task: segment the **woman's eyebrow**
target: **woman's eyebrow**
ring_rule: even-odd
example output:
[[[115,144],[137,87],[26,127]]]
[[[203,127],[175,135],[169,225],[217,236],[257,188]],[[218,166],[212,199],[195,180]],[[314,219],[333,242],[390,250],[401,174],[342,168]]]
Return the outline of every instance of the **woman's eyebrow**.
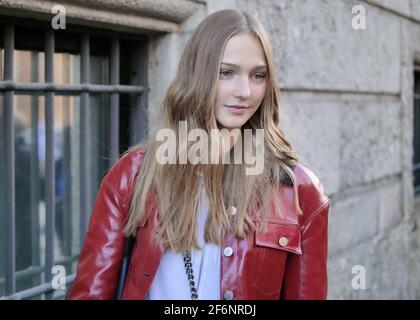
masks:
[[[225,62],[221,62],[222,66],[223,65],[229,66],[235,68],[240,68],[240,66],[236,64]],[[268,67],[264,64],[260,64],[262,65],[257,65],[252,68],[252,70],[259,69],[264,69]]]

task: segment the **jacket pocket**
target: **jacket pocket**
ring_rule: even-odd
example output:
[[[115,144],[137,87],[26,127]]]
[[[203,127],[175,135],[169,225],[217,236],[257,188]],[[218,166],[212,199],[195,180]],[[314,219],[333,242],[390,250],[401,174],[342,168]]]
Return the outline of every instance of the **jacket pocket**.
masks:
[[[275,295],[280,293],[282,283],[288,254],[296,254],[301,255],[301,237],[300,226],[271,221],[267,223],[267,229],[265,233],[259,233],[255,231],[255,257],[253,267],[252,283],[254,287],[261,291],[265,295],[270,296]]]

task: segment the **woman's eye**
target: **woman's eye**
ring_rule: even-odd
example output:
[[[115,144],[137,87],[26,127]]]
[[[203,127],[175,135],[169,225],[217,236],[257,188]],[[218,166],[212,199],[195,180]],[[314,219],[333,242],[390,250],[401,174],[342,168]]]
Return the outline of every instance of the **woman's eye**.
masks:
[[[257,80],[260,80],[265,78],[267,76],[264,74],[256,74],[255,76]]]
[[[228,77],[233,75],[233,72],[230,70],[220,70],[220,75],[224,77]],[[260,80],[264,79],[266,78],[266,74],[262,73],[259,73],[254,75],[255,79]]]
[[[220,73],[220,75],[227,77],[231,75],[232,75],[232,71],[228,70],[221,70]]]

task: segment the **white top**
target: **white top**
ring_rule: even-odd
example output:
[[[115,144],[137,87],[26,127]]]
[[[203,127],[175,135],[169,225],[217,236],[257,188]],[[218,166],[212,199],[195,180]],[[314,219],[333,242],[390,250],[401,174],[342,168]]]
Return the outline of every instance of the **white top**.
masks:
[[[194,277],[195,285],[197,289],[198,299],[203,300],[220,300],[220,255],[221,257],[220,247],[214,244],[205,243],[204,238],[204,232],[205,224],[208,212],[208,203],[202,181],[201,179],[200,188],[200,194],[198,224],[198,239],[202,250],[197,250],[192,247],[191,254],[192,266]],[[190,300],[191,297],[189,281],[185,270],[185,266],[182,254],[174,252],[168,248],[163,254],[155,277],[145,299],[152,300]]]

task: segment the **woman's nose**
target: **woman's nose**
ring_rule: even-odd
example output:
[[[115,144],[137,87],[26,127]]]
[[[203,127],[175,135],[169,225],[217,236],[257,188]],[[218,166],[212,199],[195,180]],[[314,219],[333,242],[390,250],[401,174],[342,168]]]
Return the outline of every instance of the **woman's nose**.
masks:
[[[237,98],[246,99],[250,97],[251,95],[250,82],[248,78],[239,78],[237,84],[235,94],[235,95]]]

